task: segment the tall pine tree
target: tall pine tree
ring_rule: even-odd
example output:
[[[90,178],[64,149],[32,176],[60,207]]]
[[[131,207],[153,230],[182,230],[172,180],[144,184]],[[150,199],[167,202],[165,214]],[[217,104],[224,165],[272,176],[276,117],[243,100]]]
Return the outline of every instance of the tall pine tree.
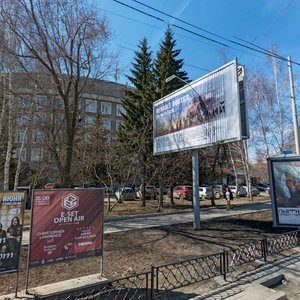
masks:
[[[146,37],[145,38],[139,43],[139,51],[136,51],[134,61],[130,70],[131,75],[127,76],[133,87],[133,89],[129,89],[124,95],[123,106],[126,113],[123,117],[123,122],[118,133],[118,139],[122,142],[129,152],[139,153],[139,161],[133,163],[138,163],[142,184],[142,194],[141,205],[145,207],[145,180],[147,172],[147,163],[152,154],[152,106],[155,99],[155,93],[154,78],[152,68],[152,53],[149,49]]]
[[[176,49],[176,41],[174,38],[174,33],[169,25],[166,30],[164,39],[161,43],[154,62],[153,68],[155,77],[156,91],[156,97],[157,99],[161,98],[185,85],[189,81],[187,72],[182,70],[184,62],[180,57],[179,59],[181,50]],[[157,180],[160,184],[160,192],[163,188],[163,185],[172,183],[171,182],[170,174],[173,179],[173,181],[180,177],[189,178],[191,171],[190,160],[186,153],[177,153],[169,155],[161,155],[155,158],[155,162],[153,163],[153,167],[156,171],[157,176]],[[163,205],[163,197],[161,191],[158,206],[158,212]],[[166,82],[166,79],[172,75],[178,76],[171,81]],[[175,204],[171,192],[171,204]]]
[[[159,98],[163,97],[168,94],[183,86],[188,81],[188,77],[187,72],[182,70],[184,62],[183,59],[179,58],[181,50],[175,48],[176,46],[176,41],[174,38],[174,34],[170,26],[168,26],[165,32],[165,36],[163,41],[162,41],[153,66],[156,84],[158,93],[157,96]],[[174,75],[182,79],[174,78],[171,82],[166,82],[166,80],[170,75]]]

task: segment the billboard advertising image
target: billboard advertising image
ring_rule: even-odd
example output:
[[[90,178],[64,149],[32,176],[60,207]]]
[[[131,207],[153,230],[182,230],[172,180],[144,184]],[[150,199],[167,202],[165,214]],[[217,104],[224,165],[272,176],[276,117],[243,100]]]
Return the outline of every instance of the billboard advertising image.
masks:
[[[29,264],[30,267],[48,264],[73,259],[102,255],[103,247],[103,222],[104,194],[102,189],[80,189],[76,190],[35,190],[33,193],[33,209],[32,213]]]
[[[159,154],[203,147],[219,142],[225,142],[238,140],[242,140],[240,109],[239,85],[237,74],[237,62],[234,60],[215,71],[186,85],[182,88],[172,93],[157,101],[153,105],[153,126],[154,154]]]
[[[300,156],[292,156],[290,157],[274,157],[268,159],[269,172],[271,181],[271,192],[273,212],[273,222],[275,226],[283,226],[300,227]]]
[[[21,246],[23,223],[25,196],[25,192],[0,192],[0,273],[6,273],[17,272],[18,268],[20,248]]]

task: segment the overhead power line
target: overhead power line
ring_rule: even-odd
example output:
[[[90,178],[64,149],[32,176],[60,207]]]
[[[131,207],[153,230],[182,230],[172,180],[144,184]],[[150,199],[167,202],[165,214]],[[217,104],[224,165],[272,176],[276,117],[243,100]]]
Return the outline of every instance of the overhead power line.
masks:
[[[195,28],[219,38],[223,40],[239,46],[253,51],[259,53],[279,59],[287,62],[288,61],[285,57],[276,54],[268,50],[263,48],[256,45],[257,49],[235,41],[221,36],[213,33],[200,27],[175,17],[162,11],[150,6],[143,3],[137,0],[131,0],[137,3],[150,9],[160,13],[173,19]],[[223,46],[231,48],[229,45],[223,43],[216,40],[187,29],[178,25],[172,24],[172,26],[180,29],[200,37]],[[112,0],[115,2],[146,15],[162,22],[167,23],[167,21],[160,18],[149,13],[147,13],[132,6],[118,0]],[[293,64],[300,66],[300,63],[292,61]]]
[[[134,7],[122,2],[117,0],[113,0],[113,1],[118,3],[129,8],[139,12],[153,18],[162,22],[166,23],[168,22],[160,18],[149,13],[147,13]],[[173,24],[174,27],[177,27],[183,30],[198,36],[208,40],[210,41],[226,47],[230,47],[229,46],[216,40],[210,38],[200,34],[196,33],[184,28]]]

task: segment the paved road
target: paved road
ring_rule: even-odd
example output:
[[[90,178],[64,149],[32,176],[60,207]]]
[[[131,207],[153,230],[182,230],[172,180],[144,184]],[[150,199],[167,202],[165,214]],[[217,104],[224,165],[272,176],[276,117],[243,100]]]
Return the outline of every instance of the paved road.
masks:
[[[114,217],[104,221],[104,233],[112,233],[116,232],[133,230],[138,229],[156,227],[177,224],[193,222],[194,218],[193,210],[175,213],[163,213],[147,215],[138,215],[130,216]],[[271,209],[271,202],[265,202],[263,203],[251,203],[238,205],[237,204],[233,210],[226,211],[225,207],[220,206],[200,209],[200,227],[201,225],[201,221],[232,215],[236,215]],[[22,245],[28,245],[29,241],[29,230],[23,232]]]

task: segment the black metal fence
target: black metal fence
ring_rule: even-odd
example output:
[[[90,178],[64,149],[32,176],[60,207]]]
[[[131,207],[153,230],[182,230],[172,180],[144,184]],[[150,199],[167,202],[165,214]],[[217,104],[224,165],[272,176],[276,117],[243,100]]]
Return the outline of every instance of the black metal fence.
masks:
[[[228,273],[238,270],[238,267],[243,264],[252,262],[258,259],[262,259],[267,260],[267,256],[289,249],[296,247],[300,245],[300,230],[297,230],[256,241],[239,245],[236,249],[228,250],[224,250],[223,252],[207,256],[203,256],[171,264],[164,265],[156,267],[152,267],[150,271],[132,276],[119,279],[92,286],[87,287],[67,293],[40,297],[36,295],[35,299],[96,299],[111,300],[156,299],[162,298],[164,294],[179,288],[219,276],[223,276],[225,280]]]

